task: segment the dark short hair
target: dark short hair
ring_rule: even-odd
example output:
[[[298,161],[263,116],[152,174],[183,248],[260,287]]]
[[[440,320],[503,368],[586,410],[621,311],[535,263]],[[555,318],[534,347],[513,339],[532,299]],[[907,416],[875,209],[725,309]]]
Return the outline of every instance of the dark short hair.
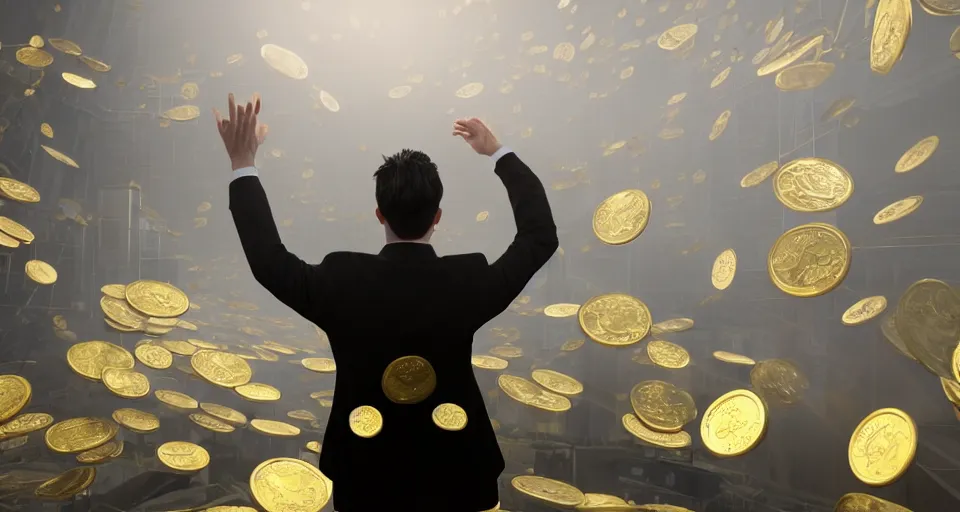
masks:
[[[436,164],[423,152],[407,149],[388,157],[384,156],[384,162],[373,175],[376,181],[376,198],[378,207],[393,232],[401,239],[412,240],[424,236],[432,224],[439,207],[443,192],[443,188]]]

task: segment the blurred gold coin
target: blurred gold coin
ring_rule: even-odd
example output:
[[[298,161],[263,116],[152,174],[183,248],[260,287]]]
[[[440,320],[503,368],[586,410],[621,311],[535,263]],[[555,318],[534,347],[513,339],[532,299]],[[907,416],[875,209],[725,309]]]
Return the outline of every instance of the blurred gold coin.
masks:
[[[264,461],[251,472],[249,483],[252,495],[260,506],[268,512],[284,512],[291,511],[318,512],[326,506],[332,496],[333,482],[322,473],[315,465],[294,458],[275,458]],[[296,485],[282,487],[284,492],[278,492],[277,482],[295,482]]]
[[[500,358],[488,355],[471,355],[471,361],[472,365],[478,368],[490,370],[502,370],[508,367],[508,361]]]
[[[483,83],[477,82],[473,82],[465,85],[460,88],[455,92],[455,96],[459,98],[466,99],[474,97],[478,95],[483,91],[484,87]]]
[[[58,277],[57,272],[52,266],[45,262],[40,260],[28,260],[25,265],[25,270],[26,274],[30,279],[39,284],[48,285],[55,283]]]
[[[692,442],[691,436],[682,430],[675,433],[667,433],[655,431],[648,428],[638,418],[634,413],[627,413],[622,418],[622,423],[624,427],[630,434],[647,443],[665,448],[674,449],[682,448],[690,446]]]
[[[444,430],[451,431],[457,431],[461,430],[466,426],[468,418],[463,408],[455,404],[449,403],[443,403],[434,408],[432,415],[432,419],[435,425]]]
[[[180,441],[173,441],[164,443],[157,448],[157,457],[166,466],[178,471],[188,471],[186,472],[198,471],[206,467],[210,461],[210,456],[206,449],[193,443]]]
[[[730,73],[732,68],[729,66],[723,70],[716,75],[711,81],[710,88],[715,88],[722,84],[728,77]]]
[[[726,249],[719,254],[714,262],[711,274],[711,281],[714,287],[719,290],[724,290],[728,288],[732,282],[735,276],[737,263],[737,256],[733,249]]]
[[[182,122],[188,121],[196,119],[200,116],[200,111],[199,107],[192,105],[180,105],[164,112],[162,116],[173,121]]]
[[[580,309],[578,313],[578,320],[583,331],[593,340],[604,345],[619,346],[629,345],[638,342],[647,335],[651,327],[651,315],[646,305],[640,300],[625,294],[608,294],[590,298]]]
[[[0,216],[0,230],[14,238],[24,243],[30,244],[35,238],[34,234],[29,229],[17,222],[5,216]]]
[[[196,424],[208,430],[219,433],[229,433],[234,431],[235,427],[206,414],[198,413],[193,413],[189,415],[189,419]]]
[[[170,284],[151,280],[138,280],[128,285],[125,289],[125,296],[128,303],[139,312],[151,317],[166,318],[179,316],[186,312],[189,306],[189,301],[185,293],[178,288]]]
[[[513,488],[526,495],[546,503],[567,508],[572,508],[582,504],[585,500],[584,494],[576,487],[560,481],[533,475],[521,475],[515,477],[510,481]]]
[[[52,64],[54,60],[53,56],[49,53],[43,50],[28,46],[19,49],[16,53],[16,60],[22,64],[35,69],[42,69]]]
[[[560,347],[561,351],[568,352],[574,351],[582,347],[585,343],[585,339],[573,339],[567,341]]]
[[[845,234],[833,226],[821,223],[810,223],[792,228],[782,235],[774,244],[768,256],[768,272],[774,285],[786,293],[798,297],[812,297],[822,295],[831,291],[841,283],[848,273],[852,257],[852,247]]]
[[[85,55],[82,55],[78,57],[80,61],[87,65],[90,69],[97,72],[104,73],[109,72],[112,68],[112,66],[98,59],[93,58]]]
[[[112,298],[120,300],[125,300],[124,291],[127,285],[121,284],[109,284],[101,287],[101,292],[105,295]]]
[[[401,357],[391,362],[383,372],[381,382],[381,387],[386,397],[394,403],[405,404],[414,404],[422,401],[431,395],[436,387],[436,374],[430,362],[419,356],[410,355]]]
[[[900,219],[916,211],[923,202],[923,196],[916,195],[908,197],[895,202],[885,207],[875,214],[873,220],[874,224],[880,225],[889,223]]]
[[[835,504],[834,512],[911,512],[910,510],[885,500],[867,494],[857,493],[850,493],[841,497],[839,501]]]
[[[231,408],[216,404],[203,402],[199,404],[200,409],[211,416],[229,423],[240,425],[245,425],[247,422],[247,417],[243,414]]]
[[[37,48],[41,48],[45,45],[43,38],[38,35],[33,35],[29,40],[28,44],[32,47]]]
[[[725,351],[715,351],[712,356],[721,361],[734,364],[755,365],[756,361],[749,357],[734,353]]]
[[[276,388],[267,384],[257,383],[249,383],[233,388],[243,398],[257,402],[266,402],[279,400],[281,396],[281,392]]]
[[[912,25],[912,6],[910,0],[879,0],[875,16],[870,47],[870,66],[873,71],[882,75],[888,74],[900,59],[911,31]]]
[[[824,35],[823,34],[800,41],[791,48],[784,52],[774,59],[760,67],[757,71],[757,76],[766,76],[780,71],[794,63],[814,48],[822,47]]]
[[[83,52],[79,45],[70,40],[58,38],[48,38],[48,43],[57,50],[72,56],[81,56]]]
[[[710,141],[713,141],[720,137],[727,127],[731,112],[730,110],[726,110],[719,115],[712,126],[711,131],[708,137]]]
[[[939,137],[935,135],[924,138],[919,141],[902,155],[895,166],[895,173],[905,173],[914,170],[929,159],[939,146]]]
[[[105,385],[110,391],[118,396],[125,398],[140,398],[146,396],[150,390],[150,384],[148,379],[144,374],[128,369],[123,369],[108,367],[103,370],[102,375],[102,380]]]
[[[858,479],[871,486],[883,486],[894,482],[905,472],[912,462],[917,449],[917,435],[916,426],[912,418],[901,410],[893,408],[885,408],[873,412],[863,419],[853,432],[848,449],[848,458],[851,469]]]
[[[68,156],[57,150],[41,144],[41,148],[45,150],[45,152],[55,159],[59,161],[64,164],[74,168],[79,168],[79,166],[73,159]]]
[[[563,318],[576,315],[580,307],[578,304],[560,303],[550,305],[544,308],[544,314],[549,317],[558,318]]]
[[[776,197],[785,206],[795,211],[804,212],[820,212],[832,210],[845,203],[852,195],[854,188],[853,180],[847,171],[837,163],[821,158],[800,158],[785,164],[775,175],[773,184]]]
[[[37,203],[40,199],[40,195],[38,191],[30,185],[8,177],[0,177],[0,192],[4,196],[13,200],[26,203]]]
[[[69,84],[82,89],[92,89],[96,88],[96,83],[90,79],[68,72],[62,73],[62,78]]]
[[[198,402],[193,398],[186,394],[170,390],[156,390],[154,393],[157,399],[166,404],[179,409],[196,409],[198,406]]]
[[[532,379],[545,388],[556,393],[563,395],[571,396],[580,394],[583,390],[583,384],[574,378],[562,373],[553,370],[545,369],[537,369],[532,372]]]
[[[671,51],[679,48],[696,35],[699,27],[695,24],[683,24],[671,28],[661,34],[657,41],[660,48]]]
[[[700,427],[700,435],[705,447],[713,454],[720,457],[732,457],[742,455],[757,446],[764,436],[767,426],[767,414],[766,405],[759,396],[748,390],[740,389],[726,393],[714,401],[705,411]]]
[[[34,490],[34,494],[37,498],[61,501],[65,501],[86,490],[94,481],[96,477],[96,469],[91,467],[81,467],[71,469],[41,484]]]
[[[98,447],[77,454],[76,459],[78,463],[95,464],[104,462],[107,460],[118,457],[122,453],[124,446],[123,441],[114,439]]]
[[[957,321],[960,316],[960,296],[954,288],[942,281],[931,279],[923,279],[912,284],[899,299],[894,317],[896,330],[909,353],[925,367],[933,373],[943,378],[953,378],[954,371],[951,367],[951,362],[960,337],[960,325]]]
[[[0,434],[4,437],[10,437],[22,435],[46,428],[53,423],[53,417],[45,413],[27,413],[17,416],[0,426]],[[0,388],[0,392],[6,391]]]
[[[785,68],[777,74],[775,82],[777,87],[783,91],[802,91],[816,88],[823,84],[827,79],[831,77],[835,70],[835,63],[816,61],[798,64]]]
[[[689,318],[682,318],[674,318],[662,321],[655,324],[651,327],[651,332],[655,335],[659,335],[664,333],[681,332],[691,329],[694,325],[694,321]]]
[[[328,110],[332,112],[338,112],[340,109],[340,104],[329,92],[322,90],[319,93],[319,98],[322,105]]]
[[[825,122],[837,118],[841,116],[852,108],[856,102],[856,98],[842,98],[835,101],[828,107],[821,117],[821,122]]]
[[[844,325],[852,326],[862,324],[871,319],[877,316],[885,310],[887,306],[887,299],[883,296],[872,296],[860,300],[848,308],[843,314],[841,320]]]
[[[183,340],[162,340],[158,342],[161,346],[174,354],[185,356],[193,356],[198,350],[196,346]]]
[[[117,299],[107,296],[102,296],[100,302],[100,306],[105,316],[116,323],[133,330],[138,330],[143,329],[148,319],[132,309],[126,301],[122,299]]]
[[[631,404],[638,417],[649,427],[657,431],[671,433],[680,431],[684,425],[696,419],[697,413],[695,402],[690,394],[669,383],[656,380],[650,380],[639,383],[631,390],[630,397]]]
[[[336,372],[336,365],[334,360],[330,358],[304,358],[301,362],[303,367],[309,370],[322,373],[332,373]]]
[[[523,357],[523,351],[521,347],[517,347],[508,343],[504,345],[499,345],[491,348],[490,353],[497,356],[510,359]]]
[[[160,427],[159,419],[153,414],[135,409],[129,408],[122,408],[114,411],[112,417],[116,422],[134,432],[142,434],[156,431]]]
[[[609,245],[618,245],[625,244],[637,238],[646,228],[650,214],[651,207],[649,199],[643,191],[635,189],[629,189],[617,193],[602,201],[595,210],[593,218],[593,230],[598,239]]]
[[[308,450],[318,454],[321,452],[321,444],[317,441],[310,441],[306,443],[305,448]]]
[[[760,184],[779,169],[779,163],[776,161],[771,161],[753,170],[742,178],[740,184],[742,188],[749,188]]]
[[[300,434],[300,429],[297,427],[284,422],[262,419],[252,419],[249,423],[251,428],[261,433],[272,436],[281,437],[293,437]]]
[[[261,47],[261,56],[271,68],[288,77],[293,79],[300,80],[307,78],[308,74],[308,67],[301,57],[292,51],[288,49],[272,44],[266,44]]]
[[[67,352],[67,361],[70,367],[81,376],[91,379],[101,380],[103,371],[107,368],[130,369],[134,368],[134,360],[132,355],[125,349],[119,346],[102,341],[90,341],[78,343],[70,347]]]
[[[683,347],[667,341],[659,340],[651,340],[646,347],[647,354],[651,361],[659,366],[670,369],[678,369],[686,367],[690,362],[690,355]]]
[[[412,87],[408,85],[401,85],[391,88],[388,92],[388,97],[392,99],[398,99],[408,96],[412,90]]]
[[[187,82],[182,85],[180,93],[182,98],[189,100],[193,100],[198,96],[199,92],[199,85],[195,82]]]
[[[297,410],[290,411],[286,414],[289,418],[296,419],[304,421],[313,421],[317,420],[316,416],[311,412],[302,408]]]
[[[573,44],[568,42],[561,42],[556,45],[553,51],[553,57],[554,59],[566,62],[571,62],[575,56],[576,50]]]
[[[751,370],[750,375],[751,384],[754,388],[766,402],[775,402],[787,405],[799,402],[809,387],[809,381],[797,365],[789,361],[781,359],[769,359],[758,362]]]
[[[69,419],[56,423],[45,432],[45,442],[50,449],[58,453],[76,453],[86,451],[97,447],[113,439],[117,434],[119,427],[116,423],[105,419],[92,417],[82,417]]]

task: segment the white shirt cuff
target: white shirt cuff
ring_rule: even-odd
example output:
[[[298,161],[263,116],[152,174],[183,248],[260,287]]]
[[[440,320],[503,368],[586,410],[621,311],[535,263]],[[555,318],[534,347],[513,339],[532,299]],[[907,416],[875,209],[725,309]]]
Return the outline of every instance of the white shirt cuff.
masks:
[[[490,157],[493,161],[495,163],[502,157],[507,154],[513,152],[511,149],[505,146],[503,146],[493,154]]]
[[[258,176],[258,168],[250,166],[252,167],[246,167],[234,170],[233,173],[233,177],[231,181],[241,177],[252,176]]]

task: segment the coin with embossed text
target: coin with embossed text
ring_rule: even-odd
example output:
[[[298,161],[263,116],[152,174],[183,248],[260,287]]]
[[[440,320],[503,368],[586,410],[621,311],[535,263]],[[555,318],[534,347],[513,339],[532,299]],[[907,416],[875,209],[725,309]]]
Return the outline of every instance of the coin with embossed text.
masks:
[[[206,467],[210,461],[210,456],[206,449],[193,443],[180,441],[171,441],[163,444],[158,447],[156,452],[159,460],[166,466],[178,471],[197,471]]]
[[[91,341],[78,343],[70,347],[67,352],[67,361],[70,367],[81,376],[91,379],[100,380],[103,372],[106,368],[131,369],[134,367],[134,358],[127,350],[122,347],[102,341]]]
[[[900,158],[895,166],[895,173],[905,173],[914,170],[928,160],[938,148],[939,144],[939,137],[935,135],[922,139],[904,153]]]
[[[349,426],[352,432],[358,436],[364,438],[371,438],[379,434],[383,427],[383,418],[381,413],[375,408],[371,406],[363,405],[352,410],[349,417]]]
[[[874,215],[873,222],[878,225],[890,223],[900,219],[916,211],[923,202],[923,196],[916,195],[908,197],[895,202],[885,207]]]
[[[726,393],[713,402],[704,413],[700,428],[701,439],[708,450],[715,455],[722,457],[731,457],[741,455],[753,449],[762,439],[767,429],[767,413],[766,406],[760,397],[748,390],[740,389]]]
[[[146,396],[150,390],[150,384],[148,379],[144,374],[128,369],[124,369],[108,367],[103,370],[102,375],[102,381],[109,390],[118,396],[125,398],[138,398]]]
[[[905,472],[912,462],[917,449],[917,435],[916,426],[912,418],[902,410],[891,408],[885,408],[873,412],[863,419],[853,432],[848,448],[848,458],[851,469],[856,477],[868,485],[877,486],[887,485],[897,480]]]
[[[581,328],[592,340],[605,345],[616,346],[630,345],[639,341],[647,335],[651,327],[651,318],[650,311],[644,303],[635,297],[623,294],[608,294],[593,297],[586,301],[578,312],[578,317]]]
[[[773,186],[776,197],[785,206],[798,212],[819,212],[828,211],[838,207],[848,200],[852,194],[854,187],[853,180],[844,168],[832,161],[821,158],[800,158],[785,164],[774,177]]]
[[[234,431],[235,427],[206,414],[198,413],[193,413],[189,415],[189,419],[196,424],[208,430],[219,433],[229,433]]]
[[[593,230],[596,237],[602,242],[609,245],[620,245],[628,243],[637,238],[647,226],[651,210],[651,203],[643,191],[636,189],[627,189],[610,196],[599,204],[594,213],[593,220]]]
[[[328,478],[314,465],[298,459],[288,458],[275,458],[264,461],[251,472],[249,480],[250,491],[255,499],[263,509],[269,512],[285,512],[289,511],[308,512],[318,512],[326,506],[332,496],[333,482]]]
[[[213,350],[200,350],[192,355],[190,362],[194,371],[204,379],[213,384],[224,387],[231,388],[248,383],[252,376],[252,369],[245,360],[234,354]]]
[[[45,413],[26,413],[18,416],[0,426],[0,434],[4,437],[11,437],[25,434],[46,428],[53,423],[53,417]]]
[[[848,273],[852,257],[852,247],[845,234],[833,226],[821,223],[810,223],[790,229],[775,242],[768,256],[768,272],[774,285],[786,293],[798,297],[812,297],[822,295],[831,291],[841,283]]]
[[[719,254],[715,260],[713,266],[711,273],[711,281],[714,287],[719,290],[724,290],[729,287],[735,277],[737,262],[737,255],[733,249],[726,249]]]
[[[887,306],[887,299],[883,296],[872,296],[860,300],[848,308],[843,314],[841,320],[843,324],[848,326],[859,325],[877,316],[885,310]]]
[[[45,432],[45,442],[50,449],[58,453],[74,453],[81,452],[98,447],[114,438],[120,427],[115,423],[106,419],[91,417],[82,417],[65,420],[55,424]]]
[[[695,402],[690,394],[669,383],[656,380],[650,380],[639,383],[631,390],[630,397],[631,404],[638,417],[649,427],[657,431],[670,433],[680,431],[684,425],[696,419],[697,413]]]
[[[572,377],[556,371],[547,369],[537,369],[532,372],[532,379],[545,388],[556,393],[569,396],[580,394],[584,389],[582,383]]]
[[[876,10],[870,45],[870,66],[873,71],[882,75],[888,74],[900,59],[911,31],[912,25],[912,6],[910,0],[879,0]]]
[[[582,504],[585,500],[584,494],[578,489],[564,482],[534,475],[521,475],[513,478],[510,484],[517,490],[526,495],[549,504],[568,508],[572,508]]]
[[[467,415],[463,408],[455,404],[449,403],[443,403],[434,408],[432,415],[432,419],[435,425],[443,430],[452,431],[458,431],[463,429],[467,423]]]
[[[170,351],[162,347],[149,343],[145,343],[137,346],[134,353],[139,361],[146,366],[155,369],[165,369],[171,367],[173,360],[173,356]]]
[[[665,448],[674,449],[682,448],[690,446],[692,442],[691,436],[682,430],[675,433],[669,433],[659,432],[649,429],[634,413],[627,413],[622,418],[622,423],[625,429],[631,434],[644,442]]]
[[[112,417],[117,423],[134,432],[139,433],[149,433],[157,430],[160,426],[159,419],[153,414],[135,409],[129,408],[122,408],[114,411]]]
[[[651,340],[646,347],[647,354],[651,361],[657,365],[665,368],[674,369],[678,369],[686,367],[690,362],[690,355],[683,347],[667,341],[659,340]]]
[[[189,301],[185,293],[178,288],[170,284],[151,280],[138,280],[128,285],[125,289],[125,296],[128,303],[139,312],[151,317],[166,318],[179,316],[186,312],[189,307]]]

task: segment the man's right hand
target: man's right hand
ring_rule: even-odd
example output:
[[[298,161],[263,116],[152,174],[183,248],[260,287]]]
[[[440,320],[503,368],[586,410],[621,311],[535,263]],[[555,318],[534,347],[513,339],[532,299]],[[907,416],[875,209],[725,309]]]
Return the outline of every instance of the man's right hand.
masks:
[[[502,147],[501,145],[488,127],[480,120],[476,118],[460,119],[455,121],[453,128],[453,135],[462,137],[477,153],[482,155],[491,156]]]

